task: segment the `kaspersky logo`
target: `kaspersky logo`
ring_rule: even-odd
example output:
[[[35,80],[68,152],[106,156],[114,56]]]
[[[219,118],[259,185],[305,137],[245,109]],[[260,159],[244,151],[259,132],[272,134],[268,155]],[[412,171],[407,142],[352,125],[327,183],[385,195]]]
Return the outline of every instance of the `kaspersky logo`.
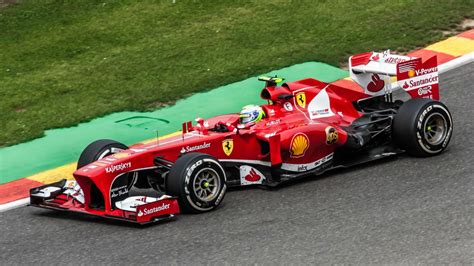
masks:
[[[144,208],[142,212],[142,210],[139,210],[138,214],[137,212],[137,216],[140,217],[144,215],[148,215],[165,210],[169,209],[170,208],[170,204],[166,204],[164,203],[160,206],[159,206],[147,209],[148,208]]]
[[[110,166],[105,168],[107,174],[108,173],[112,173],[117,171],[121,171],[131,167],[132,166],[131,162],[125,162],[127,163],[122,163],[115,165]]]

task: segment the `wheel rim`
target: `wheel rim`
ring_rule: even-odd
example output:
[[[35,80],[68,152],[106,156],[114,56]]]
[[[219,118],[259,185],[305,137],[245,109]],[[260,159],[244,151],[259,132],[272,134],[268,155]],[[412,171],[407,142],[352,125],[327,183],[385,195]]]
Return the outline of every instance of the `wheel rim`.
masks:
[[[441,144],[444,140],[447,132],[447,122],[445,118],[441,114],[437,113],[433,113],[424,121],[426,121],[424,127],[424,137],[427,142],[431,145],[437,145]]]
[[[198,199],[202,201],[207,202],[214,200],[218,195],[219,189],[221,185],[219,177],[216,171],[210,168],[206,168],[200,170],[196,175],[193,184],[194,193]]]

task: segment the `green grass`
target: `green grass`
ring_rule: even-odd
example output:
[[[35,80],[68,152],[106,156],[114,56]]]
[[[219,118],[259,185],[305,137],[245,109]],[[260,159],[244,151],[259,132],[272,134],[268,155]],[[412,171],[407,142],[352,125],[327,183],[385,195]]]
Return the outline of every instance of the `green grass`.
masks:
[[[306,61],[315,60],[337,65],[346,60],[348,55],[375,49],[409,50],[443,38],[440,31],[454,27],[466,17],[473,17],[474,4],[472,0],[421,1],[417,0],[379,1],[292,1],[288,0],[242,1],[181,1],[141,1],[43,0],[25,1],[0,10],[0,146],[10,145],[42,136],[44,129],[70,126],[112,112],[126,110],[147,110],[156,108],[196,92],[205,90],[273,69]]]

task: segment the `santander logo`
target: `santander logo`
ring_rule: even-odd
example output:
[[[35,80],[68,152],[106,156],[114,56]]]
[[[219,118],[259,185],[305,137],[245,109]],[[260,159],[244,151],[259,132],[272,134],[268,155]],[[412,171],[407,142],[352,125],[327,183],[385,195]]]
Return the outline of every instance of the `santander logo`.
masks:
[[[138,214],[137,212],[137,216],[141,217],[141,216],[145,215],[149,215],[160,211],[166,210],[170,208],[170,204],[165,204],[164,202],[161,206],[157,206],[152,208],[146,209],[148,208],[144,208],[142,212],[142,210],[139,210]]]
[[[260,184],[265,180],[265,176],[258,170],[253,167],[247,165],[243,165],[239,167],[240,169],[240,177],[241,185],[245,185]]]
[[[257,174],[255,170],[252,168],[248,175],[245,176],[245,180],[251,182],[259,181],[261,177]]]
[[[436,74],[432,74],[430,75],[424,75],[409,79],[410,80],[405,81],[402,87],[405,89],[413,89],[418,88],[422,86],[426,86],[433,85],[438,83],[438,75]]]
[[[383,89],[385,85],[385,82],[382,80],[381,80],[379,75],[377,74],[373,74],[372,76],[372,80],[367,86],[367,90],[374,93],[379,91]]]

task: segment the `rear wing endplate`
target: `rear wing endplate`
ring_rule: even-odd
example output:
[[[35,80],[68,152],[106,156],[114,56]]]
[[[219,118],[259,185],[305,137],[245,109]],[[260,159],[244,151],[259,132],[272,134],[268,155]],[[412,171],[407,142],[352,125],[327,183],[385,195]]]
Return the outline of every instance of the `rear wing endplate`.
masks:
[[[431,98],[437,100],[439,99],[438,72],[436,55],[423,62],[421,58],[398,55],[391,54],[389,50],[380,53],[376,52],[369,52],[352,56],[349,59],[350,77],[364,89],[364,93],[371,97],[387,94],[391,94],[392,92],[401,88],[407,92],[413,98]]]

